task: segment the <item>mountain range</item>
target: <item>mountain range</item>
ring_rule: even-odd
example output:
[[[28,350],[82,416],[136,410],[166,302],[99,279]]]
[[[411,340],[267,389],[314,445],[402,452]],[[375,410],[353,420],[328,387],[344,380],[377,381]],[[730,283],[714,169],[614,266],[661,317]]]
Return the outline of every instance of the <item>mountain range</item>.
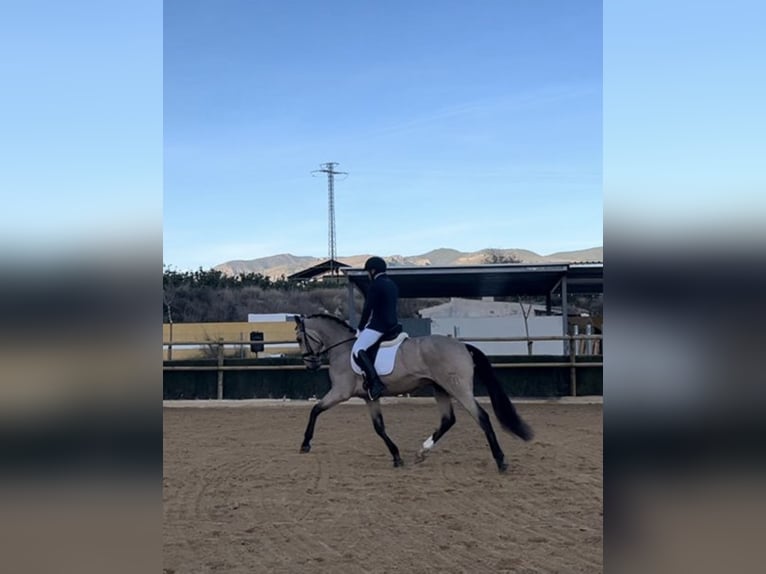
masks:
[[[559,252],[548,255],[540,255],[532,251],[521,249],[484,249],[472,252],[464,252],[447,248],[439,248],[420,255],[406,256],[396,255],[382,256],[392,266],[435,266],[476,265],[485,263],[492,257],[501,260],[509,260],[530,264],[545,264],[587,262],[603,262],[603,246],[575,251]],[[250,260],[232,260],[217,265],[213,268],[229,275],[237,275],[241,273],[258,273],[274,279],[292,274],[320,263],[328,259],[309,256],[298,256],[290,254],[279,254]],[[338,257],[338,261],[354,267],[362,267],[370,254],[362,254],[345,257]]]

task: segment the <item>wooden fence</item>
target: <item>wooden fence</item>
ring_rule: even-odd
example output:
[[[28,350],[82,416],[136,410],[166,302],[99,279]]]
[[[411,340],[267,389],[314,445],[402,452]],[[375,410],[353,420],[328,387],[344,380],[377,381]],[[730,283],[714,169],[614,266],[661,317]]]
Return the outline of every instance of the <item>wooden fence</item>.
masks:
[[[498,363],[493,364],[493,368],[569,368],[570,396],[577,396],[577,369],[584,368],[603,367],[603,361],[594,362],[577,361],[578,356],[594,356],[583,352],[590,347],[600,351],[602,347],[602,335],[564,335],[556,336],[489,338],[475,337],[459,338],[464,342],[527,342],[529,355],[531,355],[534,343],[538,341],[567,341],[568,355],[562,354],[560,360],[540,362]],[[225,349],[230,348],[248,347],[252,343],[248,342],[219,339],[203,343],[196,341],[163,341],[163,348],[175,346],[195,346],[206,347],[215,353],[216,365],[172,365],[173,361],[165,361],[163,371],[217,371],[217,399],[223,399],[224,372],[228,371],[285,370],[305,369],[304,365],[266,365],[250,364],[226,365]],[[261,341],[257,342],[266,345],[295,345],[295,340],[281,341]],[[320,367],[326,369],[327,365]]]

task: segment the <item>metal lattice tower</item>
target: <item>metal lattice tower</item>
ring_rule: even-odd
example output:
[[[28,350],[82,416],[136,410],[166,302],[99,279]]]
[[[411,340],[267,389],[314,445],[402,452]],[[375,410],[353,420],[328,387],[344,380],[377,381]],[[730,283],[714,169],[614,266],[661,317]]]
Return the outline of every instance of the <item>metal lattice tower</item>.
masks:
[[[330,261],[331,270],[331,274],[337,275],[338,270],[335,266],[335,262],[337,257],[336,248],[335,208],[334,193],[334,177],[337,175],[349,175],[345,172],[335,171],[335,167],[339,165],[337,162],[328,162],[320,165],[321,169],[313,171],[312,174],[321,173],[326,173],[328,180],[328,218],[329,222],[328,233],[328,257]]]

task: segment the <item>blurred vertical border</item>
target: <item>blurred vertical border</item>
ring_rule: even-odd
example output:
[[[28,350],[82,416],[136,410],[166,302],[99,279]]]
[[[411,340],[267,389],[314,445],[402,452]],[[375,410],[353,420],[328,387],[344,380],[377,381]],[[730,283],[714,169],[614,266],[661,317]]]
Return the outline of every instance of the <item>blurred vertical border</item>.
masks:
[[[766,153],[766,132],[763,23],[766,7],[757,1],[709,2],[609,1],[604,3],[605,348],[605,568],[607,572],[761,572],[766,554],[762,540],[766,503],[766,459],[764,455],[766,387],[766,173],[762,164]]]
[[[3,572],[161,572],[162,478],[161,327],[159,320],[162,256],[162,2],[143,0],[128,2],[74,0],[62,3],[33,0],[5,5],[0,23],[3,89],[0,95],[0,164],[0,371],[0,532]]]

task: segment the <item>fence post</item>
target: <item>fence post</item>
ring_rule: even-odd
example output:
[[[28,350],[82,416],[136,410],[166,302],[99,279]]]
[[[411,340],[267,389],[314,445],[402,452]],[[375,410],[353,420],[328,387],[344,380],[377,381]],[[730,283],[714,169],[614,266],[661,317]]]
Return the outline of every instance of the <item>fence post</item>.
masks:
[[[581,350],[580,348],[581,344],[581,340],[577,338],[572,340],[572,343],[575,347],[575,354],[581,354]],[[572,327],[572,333],[576,338],[580,334],[579,329],[579,325],[575,324]]]
[[[576,397],[577,395],[576,368],[576,362],[575,364],[576,356],[576,340],[570,336],[569,338],[570,372],[570,392],[571,396]]]
[[[224,358],[224,350],[223,339],[219,339],[218,350],[217,362],[218,366],[217,375],[217,396],[218,400],[223,400],[223,379],[224,373],[221,367],[223,366]]]

